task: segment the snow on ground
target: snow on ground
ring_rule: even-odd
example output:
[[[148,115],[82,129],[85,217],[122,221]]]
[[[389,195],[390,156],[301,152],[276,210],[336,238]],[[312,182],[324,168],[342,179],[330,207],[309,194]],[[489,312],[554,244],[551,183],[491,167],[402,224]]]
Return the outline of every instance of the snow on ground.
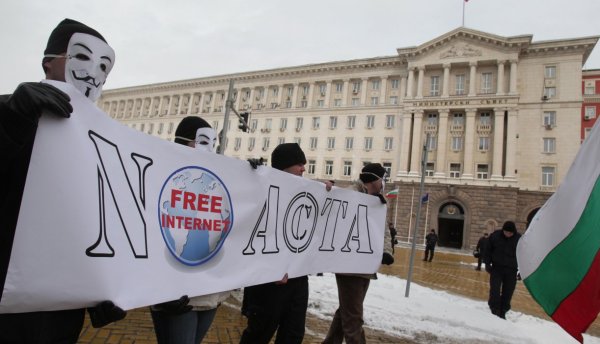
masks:
[[[518,312],[508,311],[506,321],[491,314],[486,302],[474,300],[421,286],[411,282],[409,297],[405,297],[406,280],[378,273],[378,280],[372,280],[364,303],[364,312],[365,326],[397,336],[416,339],[423,343],[424,338],[432,338],[430,343],[541,343],[579,343],[555,323]],[[336,281],[333,274],[326,274],[322,276],[310,276],[310,295],[308,312],[326,321],[330,322],[338,305]],[[600,344],[600,338],[584,335],[585,344]]]

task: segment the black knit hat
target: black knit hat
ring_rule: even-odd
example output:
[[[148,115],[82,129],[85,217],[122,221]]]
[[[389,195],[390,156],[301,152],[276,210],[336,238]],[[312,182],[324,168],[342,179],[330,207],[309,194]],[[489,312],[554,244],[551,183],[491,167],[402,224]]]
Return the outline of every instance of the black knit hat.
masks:
[[[502,230],[505,231],[515,233],[517,232],[516,226],[514,222],[510,221],[506,221],[503,225]]]
[[[382,179],[386,172],[385,168],[381,164],[377,163],[370,163],[363,167],[359,178],[363,183],[367,183],[372,182],[378,179]]]
[[[284,143],[277,146],[273,151],[271,155],[271,163],[272,167],[281,170],[300,163],[306,164],[306,158],[304,153],[300,147],[297,143]]]
[[[208,122],[201,118],[196,116],[188,116],[181,121],[177,127],[175,134],[175,138],[174,142],[180,144],[187,145],[188,142],[195,141],[196,137],[196,133],[199,128],[206,128],[204,127],[212,128]]]
[[[65,19],[58,24],[58,25],[52,32],[49,37],[45,51],[44,50],[44,55],[51,54],[60,54],[67,51],[69,41],[74,33],[82,33],[91,35],[96,37],[107,43],[103,36],[95,30],[80,22],[70,19]],[[44,57],[42,63],[42,64],[53,59],[53,57]]]

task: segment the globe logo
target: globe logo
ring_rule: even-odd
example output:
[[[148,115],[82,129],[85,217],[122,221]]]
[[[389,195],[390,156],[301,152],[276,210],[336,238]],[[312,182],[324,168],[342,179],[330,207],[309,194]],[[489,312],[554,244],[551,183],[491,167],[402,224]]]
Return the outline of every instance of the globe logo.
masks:
[[[159,210],[159,222],[163,238],[171,254],[181,263],[192,266],[200,265],[210,260],[221,248],[233,224],[233,212],[228,190],[220,179],[210,171],[204,168],[195,166],[189,166],[180,169],[171,174],[165,182],[161,190],[158,204]]]

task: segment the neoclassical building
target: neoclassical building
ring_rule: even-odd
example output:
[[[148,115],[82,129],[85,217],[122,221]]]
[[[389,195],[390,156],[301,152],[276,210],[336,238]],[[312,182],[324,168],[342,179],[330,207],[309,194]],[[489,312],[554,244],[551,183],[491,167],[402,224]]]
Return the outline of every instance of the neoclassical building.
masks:
[[[398,48],[395,55],[238,73],[109,90],[104,91],[98,105],[112,117],[131,127],[172,141],[178,121],[189,115],[201,116],[220,131],[228,124],[225,155],[242,159],[264,157],[267,161],[274,146],[284,142],[298,142],[307,155],[306,177],[317,179],[334,179],[342,185],[356,179],[363,164],[380,161],[390,173],[386,190],[399,188],[400,197],[390,200],[388,219],[398,227],[401,240],[407,240],[409,231],[416,221],[419,183],[424,172],[429,202],[422,209],[417,236],[419,244],[430,227],[439,231],[441,246],[463,249],[471,248],[483,232],[494,230],[506,219],[516,220],[522,233],[537,210],[553,192],[566,173],[581,143],[582,117],[582,67],[598,41],[598,37],[591,37],[535,42],[531,35],[504,37],[461,27],[416,47]],[[234,115],[224,124],[225,107],[230,79],[234,81],[233,106],[239,111],[250,111],[250,132],[242,132]]]

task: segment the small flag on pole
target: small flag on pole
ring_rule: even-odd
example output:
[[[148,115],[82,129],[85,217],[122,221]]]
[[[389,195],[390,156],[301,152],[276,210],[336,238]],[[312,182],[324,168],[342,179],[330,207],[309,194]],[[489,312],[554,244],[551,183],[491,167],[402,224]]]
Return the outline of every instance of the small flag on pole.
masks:
[[[429,194],[427,193],[422,197],[421,202],[423,204],[427,203],[429,200]]]
[[[385,195],[386,197],[387,198],[394,198],[398,197],[399,189],[395,189],[390,191]]]

